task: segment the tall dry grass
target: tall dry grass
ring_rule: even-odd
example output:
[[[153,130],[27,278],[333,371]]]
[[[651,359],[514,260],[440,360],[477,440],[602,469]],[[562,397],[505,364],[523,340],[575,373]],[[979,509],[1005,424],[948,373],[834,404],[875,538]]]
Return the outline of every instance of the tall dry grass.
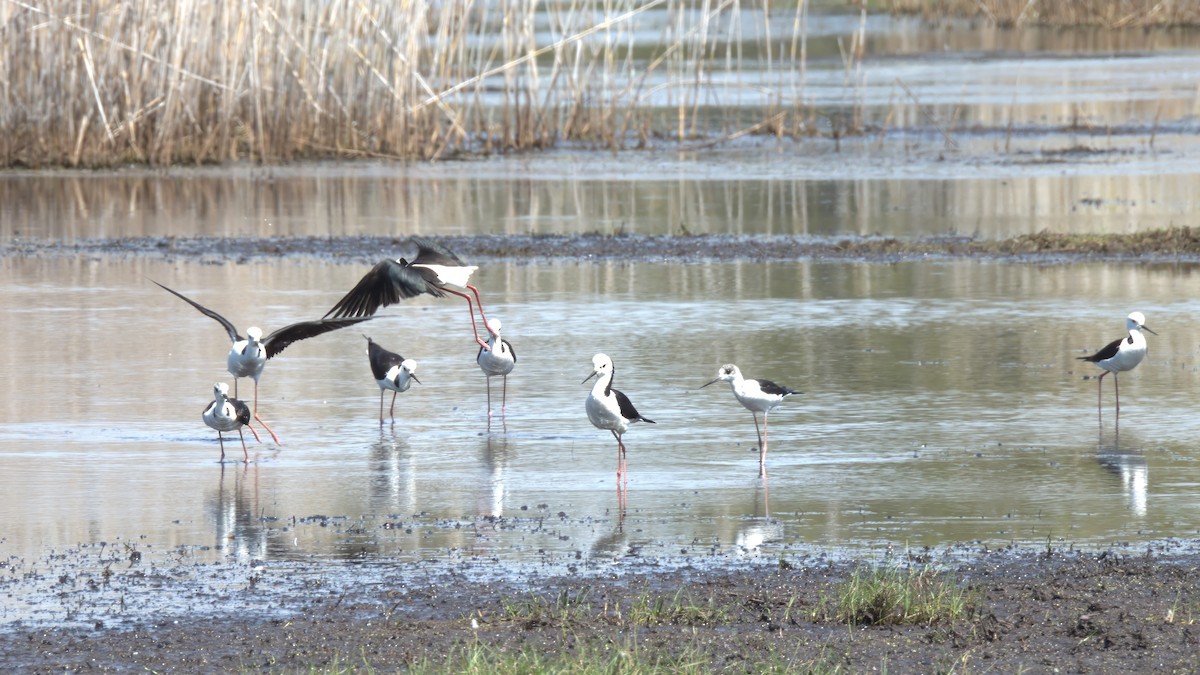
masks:
[[[307,158],[437,158],[463,153],[526,150],[570,140],[616,149],[662,137],[682,139],[731,137],[745,133],[803,133],[809,128],[800,96],[803,84],[805,0],[788,6],[783,19],[734,0],[496,0],[492,2],[437,2],[425,0],[0,0],[0,166],[212,163],[239,160],[270,162]],[[742,85],[741,69],[750,67],[774,84],[758,108],[731,110],[708,104]],[[746,38],[756,40],[749,66],[743,54]]]
[[[1041,25],[1059,27],[1096,26],[1107,28],[1121,28],[1139,26],[1200,26],[1200,4],[1194,0],[882,0],[893,13],[917,14],[934,21],[950,17],[981,17],[1001,26]]]

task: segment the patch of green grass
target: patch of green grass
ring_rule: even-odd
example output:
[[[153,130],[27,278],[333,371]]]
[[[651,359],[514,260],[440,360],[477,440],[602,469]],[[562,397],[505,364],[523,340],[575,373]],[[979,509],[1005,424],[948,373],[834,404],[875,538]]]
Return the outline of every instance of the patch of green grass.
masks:
[[[929,568],[903,570],[892,567],[858,568],[838,590],[834,601],[836,620],[853,625],[929,625],[937,623],[952,623],[970,616],[974,610],[970,592],[961,584]]]
[[[547,625],[564,626],[593,617],[596,613],[593,609],[589,593],[572,594],[564,589],[552,598],[544,596],[532,595],[519,599],[503,598],[500,616],[504,620],[520,622],[528,626],[542,626]]]
[[[628,612],[627,618],[630,623],[637,626],[661,625],[670,624],[692,626],[708,626],[729,623],[730,612],[712,597],[699,601],[692,595],[681,589],[670,597],[659,595],[643,594],[633,605]]]

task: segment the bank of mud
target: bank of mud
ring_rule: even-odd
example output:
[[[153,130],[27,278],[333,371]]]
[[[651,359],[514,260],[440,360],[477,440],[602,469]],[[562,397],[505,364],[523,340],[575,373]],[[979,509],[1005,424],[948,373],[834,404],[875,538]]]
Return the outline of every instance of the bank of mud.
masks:
[[[690,235],[653,236],[625,233],[569,235],[492,235],[428,236],[466,258],[517,261],[549,260],[656,262],[827,260],[878,262],[972,258],[1022,262],[1061,263],[1090,260],[1160,262],[1200,262],[1200,228],[1178,227],[1124,235],[1092,235],[1039,233],[998,240],[953,236],[904,239],[891,237],[813,237],[798,235]],[[382,256],[413,255],[407,236],[285,237],[239,238],[217,237],[155,237],[81,239],[64,241],[15,238],[0,245],[0,257],[24,256],[46,257],[69,256],[100,257],[141,256],[169,260],[215,263],[250,262],[287,257],[359,264],[376,262]]]
[[[410,564],[361,578],[335,590],[319,584],[274,594],[251,582],[228,594],[215,610],[198,616],[181,609],[131,623],[103,620],[87,626],[34,626],[15,623],[0,630],[0,667],[9,672],[282,671],[376,669],[459,670],[471,659],[476,672],[487,671],[487,664],[610,667],[610,673],[652,668],[734,672],[1195,672],[1200,645],[1200,558],[1192,541],[1145,547],[1144,553],[1070,550],[959,552],[952,557],[923,554],[859,562],[829,558],[782,558],[735,565],[712,565],[699,558],[662,566],[623,567],[621,563],[594,574],[534,574],[521,577],[469,578],[446,570],[419,572]],[[969,610],[959,618],[918,624],[850,625],[837,615],[838,594],[855,570],[878,565],[927,570],[965,590]],[[172,586],[170,570],[163,569],[160,590]]]

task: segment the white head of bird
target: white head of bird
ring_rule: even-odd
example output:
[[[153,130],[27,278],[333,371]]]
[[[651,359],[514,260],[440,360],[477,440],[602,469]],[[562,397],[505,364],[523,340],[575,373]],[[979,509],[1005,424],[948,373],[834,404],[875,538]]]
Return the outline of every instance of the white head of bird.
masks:
[[[501,321],[497,318],[492,318],[487,320],[485,326],[490,335],[497,338],[500,336],[501,326]]]
[[[396,370],[393,379],[394,384],[398,390],[403,391],[407,390],[411,384],[410,380],[420,383],[415,373],[417,366],[416,360],[410,359],[404,359]]]
[[[1145,325],[1145,318],[1142,312],[1135,311],[1129,314],[1126,321],[1127,330],[1131,331],[1136,330],[1145,330],[1153,334],[1157,335],[1157,333]]]
[[[595,354],[592,359],[593,365],[593,372],[582,382],[586,382],[592,378],[598,376],[602,379],[607,375],[611,376],[613,369],[613,363],[610,357],[602,353]]]
[[[263,333],[262,329],[255,326],[253,326],[248,328],[246,332],[248,338],[251,342],[258,343],[262,342]]]
[[[214,392],[214,400],[221,402],[228,400],[229,388],[228,384],[224,382],[215,383],[213,388]]]
[[[733,383],[736,388],[736,381],[744,379],[738,367],[732,364],[725,364],[718,369],[716,378],[702,386],[701,389],[717,382],[724,381]]]

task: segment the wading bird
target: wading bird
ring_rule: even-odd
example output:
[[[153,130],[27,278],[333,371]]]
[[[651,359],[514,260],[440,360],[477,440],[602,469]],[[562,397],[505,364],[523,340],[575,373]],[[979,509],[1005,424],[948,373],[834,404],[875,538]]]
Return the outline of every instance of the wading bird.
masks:
[[[424,293],[443,298],[447,292],[467,299],[473,331],[477,342],[484,349],[491,349],[478,335],[471,298],[465,291],[470,290],[474,296],[482,319],[486,321],[477,287],[468,284],[470,277],[477,267],[466,265],[461,259],[444,247],[419,237],[411,237],[412,242],[418,246],[418,255],[410,262],[403,258],[384,260],[377,264],[340,300],[327,312],[326,317],[369,317],[380,308]]]
[[[487,321],[485,326],[489,334],[488,349],[481,347],[477,355],[477,363],[485,375],[487,383],[488,411],[489,421],[492,416],[492,412],[490,400],[490,381],[493,376],[503,376],[502,407],[502,416],[505,412],[506,402],[507,376],[515,366],[517,358],[511,343],[500,336],[501,323],[499,319],[494,318]]]
[[[722,381],[729,382],[735,398],[753,414],[758,436],[760,478],[766,477],[765,460],[767,452],[767,420],[770,410],[778,406],[788,397],[799,392],[764,379],[745,379],[737,365],[725,364],[718,369],[717,377],[700,388]],[[763,413],[763,423],[760,431],[757,416],[759,412]]]
[[[223,444],[222,432],[237,431],[242,443],[244,454],[244,459],[248,464],[248,453],[241,429],[244,426],[250,429],[256,440],[261,442],[256,432],[250,424],[251,412],[249,406],[243,401],[228,396],[229,389],[227,383],[222,382],[214,385],[214,401],[208,404],[201,415],[206,425],[218,431],[218,435],[221,452],[220,461],[224,461],[225,455]]]
[[[1119,416],[1119,373],[1133,369],[1143,360],[1147,352],[1147,341],[1141,331],[1145,330],[1153,334],[1157,334],[1146,325],[1144,314],[1135,311],[1129,314],[1126,320],[1127,337],[1113,341],[1094,354],[1076,358],[1096,364],[1105,371],[1098,377],[1098,414],[1101,410],[1102,388],[1102,379],[1109,373],[1113,374],[1116,403],[1116,412]]]
[[[261,328],[249,327],[245,337],[241,336],[233,324],[218,313],[155,281],[157,285],[188,303],[205,315],[217,321],[225,328],[232,343],[227,359],[227,369],[235,378],[233,395],[237,396],[237,380],[242,377],[251,377],[255,381],[252,416],[267,430],[276,444],[280,444],[278,437],[257,414],[258,383],[267,360],[277,355],[294,342],[313,337],[367,320],[370,317],[333,319],[325,319],[295,323],[272,332],[264,338]]]
[[[412,382],[420,383],[415,373],[417,365],[414,360],[405,358],[398,354],[385,349],[369,337],[364,335],[368,342],[367,352],[372,373],[380,389],[380,424],[383,425],[383,406],[384,392],[388,390],[393,391],[393,397],[390,410],[391,420],[394,425],[394,406],[397,393],[407,391],[410,387]]]
[[[592,424],[598,428],[609,430],[618,441],[618,465],[617,472],[618,482],[625,474],[625,448],[622,437],[632,423],[639,422],[655,424],[653,420],[647,418],[638,413],[628,397],[622,392],[612,387],[615,371],[613,362],[607,355],[600,353],[593,357],[593,372],[580,383],[585,383],[593,377],[598,378],[587,398],[585,406],[588,417]]]

